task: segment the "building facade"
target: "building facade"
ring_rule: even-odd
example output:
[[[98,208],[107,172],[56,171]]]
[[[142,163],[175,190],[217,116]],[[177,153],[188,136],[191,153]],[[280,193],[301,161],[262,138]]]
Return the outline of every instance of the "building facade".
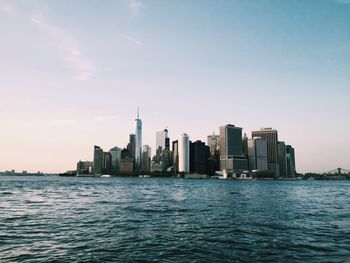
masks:
[[[248,161],[249,165],[249,170],[254,171],[252,170],[264,171],[268,170],[268,166],[267,147],[267,141],[262,139],[258,137],[254,137],[253,139],[248,139],[247,142]]]
[[[139,117],[139,111],[138,109],[137,117],[135,120],[135,171],[137,172],[141,172],[142,170],[142,122],[140,118]]]
[[[93,173],[98,174],[102,174],[103,164],[103,149],[100,147],[95,145],[94,148],[94,152],[93,169]]]
[[[169,145],[168,130],[166,129],[162,130],[164,131],[160,131],[156,132],[156,155],[159,159],[160,158],[162,151],[162,150],[167,149],[169,150]]]
[[[285,142],[280,141],[279,143],[278,141],[278,156],[279,172],[279,176],[282,177],[286,177],[287,175],[287,171],[286,154],[286,147]]]
[[[211,156],[218,155],[220,152],[220,137],[219,135],[215,135],[214,131],[213,134],[208,136],[207,137],[207,144],[210,148],[210,154]]]
[[[208,172],[208,159],[210,156],[210,147],[205,145],[205,143],[198,140],[194,142],[190,142],[190,172],[192,173],[203,174],[207,174]]]
[[[259,137],[267,141],[268,164],[268,168],[270,172],[274,174],[275,177],[279,177],[278,153],[278,134],[277,130],[270,128],[264,128],[260,130],[252,132],[252,138],[257,137]]]
[[[220,127],[220,170],[224,170],[236,172],[243,171],[248,169],[248,163],[247,159],[244,155],[243,151],[242,134],[242,128],[229,124],[224,126]]]
[[[121,152],[123,150],[117,147],[113,147],[109,152],[111,156],[111,171],[115,173],[119,172],[120,170]]]
[[[180,172],[189,173],[190,169],[190,145],[189,136],[186,134],[182,134],[178,141],[178,171]]]
[[[294,148],[290,145],[287,145],[286,148],[286,161],[287,173],[287,177],[295,177],[296,175],[296,169],[295,156],[295,152]]]

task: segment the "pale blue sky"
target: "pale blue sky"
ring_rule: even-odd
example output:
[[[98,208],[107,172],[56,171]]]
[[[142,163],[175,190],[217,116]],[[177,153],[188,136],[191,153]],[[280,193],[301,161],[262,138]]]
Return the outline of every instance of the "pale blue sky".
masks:
[[[220,126],[229,123],[243,127],[250,137],[251,131],[263,127],[273,127],[279,130],[279,139],[295,146],[298,171],[327,171],[337,167],[350,168],[350,105],[350,1],[346,0],[284,0],[162,1],[158,0],[80,1],[57,0],[45,1],[13,1],[0,0],[0,116],[1,120],[0,139],[0,170],[14,169],[36,171],[59,172],[74,168],[78,160],[92,160],[93,144],[101,145],[106,151],[114,146],[125,147],[129,133],[134,132],[134,118],[139,104],[144,127],[143,143],[151,145],[154,153],[156,131],[168,127],[172,141],[185,131],[192,140],[203,140]]]

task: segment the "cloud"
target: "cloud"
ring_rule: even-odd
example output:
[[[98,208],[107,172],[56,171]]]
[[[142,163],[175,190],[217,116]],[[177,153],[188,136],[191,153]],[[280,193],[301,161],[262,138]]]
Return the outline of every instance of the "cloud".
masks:
[[[16,6],[12,4],[8,3],[6,3],[1,5],[0,6],[0,13],[3,13],[9,16],[13,16],[18,14],[18,10]]]
[[[133,44],[137,45],[138,46],[142,46],[144,45],[142,41],[136,39],[128,35],[121,35],[124,39],[132,43]]]
[[[87,57],[83,55],[81,49],[78,44],[76,40],[62,29],[56,26],[52,25],[48,23],[43,19],[32,17],[31,22],[37,26],[40,30],[46,34],[55,42],[57,46],[61,51],[62,59],[66,62],[67,66],[75,71],[78,79],[82,80],[86,80],[90,78],[93,74],[95,70],[93,64]]]
[[[141,8],[142,7],[142,3],[138,0],[128,0],[128,7],[133,17],[134,16],[138,16]]]
[[[95,117],[95,120],[98,121],[103,121],[114,120],[119,118],[119,116],[116,116],[111,115],[107,116],[99,116]]]

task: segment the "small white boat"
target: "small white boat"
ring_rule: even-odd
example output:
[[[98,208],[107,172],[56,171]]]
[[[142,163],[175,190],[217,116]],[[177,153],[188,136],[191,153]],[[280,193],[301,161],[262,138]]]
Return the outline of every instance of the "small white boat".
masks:
[[[101,178],[110,178],[112,176],[108,174],[103,174],[105,175],[101,175]]]
[[[224,180],[228,179],[228,174],[226,169],[224,169],[222,173],[222,176],[219,176],[218,179],[223,179]]]
[[[152,176],[148,175],[139,175],[139,178],[150,178]]]

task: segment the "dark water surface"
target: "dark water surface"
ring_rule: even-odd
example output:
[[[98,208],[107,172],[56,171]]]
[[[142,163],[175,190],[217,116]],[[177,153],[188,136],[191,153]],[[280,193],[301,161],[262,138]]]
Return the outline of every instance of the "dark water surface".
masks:
[[[0,262],[157,262],[350,262],[350,182],[316,181],[244,181],[157,179],[77,178],[43,177],[0,177]]]

